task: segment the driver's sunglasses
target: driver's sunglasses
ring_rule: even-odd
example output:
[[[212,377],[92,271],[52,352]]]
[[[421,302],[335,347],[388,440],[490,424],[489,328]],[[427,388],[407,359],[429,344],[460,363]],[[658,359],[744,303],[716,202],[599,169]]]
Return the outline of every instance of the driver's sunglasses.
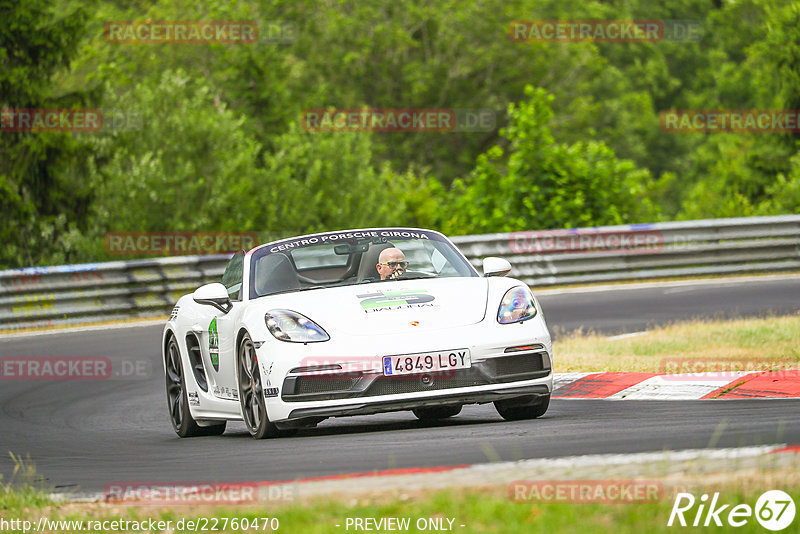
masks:
[[[389,262],[379,263],[379,265],[389,266],[391,268],[395,268],[400,267],[405,268],[409,265],[407,261],[391,261]]]

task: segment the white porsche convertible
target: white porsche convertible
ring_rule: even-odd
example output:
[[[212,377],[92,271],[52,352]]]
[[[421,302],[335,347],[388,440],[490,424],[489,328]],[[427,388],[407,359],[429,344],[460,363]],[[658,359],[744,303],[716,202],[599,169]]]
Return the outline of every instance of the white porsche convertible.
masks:
[[[439,232],[409,228],[378,228],[321,233],[276,241],[233,254],[220,282],[205,285],[179,299],[164,329],[162,342],[168,407],[173,429],[182,437],[224,433],[227,421],[244,421],[253,438],[279,436],[301,426],[313,426],[326,418],[408,410],[424,421],[456,416],[465,404],[493,402],[500,416],[508,420],[535,418],[546,413],[553,384],[551,339],[538,302],[524,282],[506,277],[512,267],[504,258],[484,258],[482,277],[450,241]]]

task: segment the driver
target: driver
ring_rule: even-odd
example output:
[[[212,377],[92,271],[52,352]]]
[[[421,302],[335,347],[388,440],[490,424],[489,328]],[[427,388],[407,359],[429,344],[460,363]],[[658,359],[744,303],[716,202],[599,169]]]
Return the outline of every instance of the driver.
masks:
[[[406,271],[408,264],[402,251],[396,248],[388,248],[381,251],[376,268],[380,276],[381,280],[392,280],[398,278],[403,275]]]

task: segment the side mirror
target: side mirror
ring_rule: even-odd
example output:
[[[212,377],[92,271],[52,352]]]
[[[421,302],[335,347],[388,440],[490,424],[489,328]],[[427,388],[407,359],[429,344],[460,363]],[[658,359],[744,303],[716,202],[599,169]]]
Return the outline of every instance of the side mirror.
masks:
[[[484,277],[501,276],[505,276],[511,271],[512,267],[508,261],[502,258],[496,257],[485,257],[482,264]]]
[[[194,301],[202,305],[211,305],[218,309],[224,313],[228,313],[232,307],[232,304],[225,286],[218,282],[204,285],[195,290],[192,296]]]

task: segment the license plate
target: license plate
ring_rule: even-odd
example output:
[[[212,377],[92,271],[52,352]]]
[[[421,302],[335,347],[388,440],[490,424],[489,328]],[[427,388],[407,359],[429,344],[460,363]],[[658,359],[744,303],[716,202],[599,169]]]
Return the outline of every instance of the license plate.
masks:
[[[447,370],[471,368],[471,361],[469,349],[456,349],[447,351],[388,356],[383,357],[383,375],[388,376],[403,375],[434,372]]]

